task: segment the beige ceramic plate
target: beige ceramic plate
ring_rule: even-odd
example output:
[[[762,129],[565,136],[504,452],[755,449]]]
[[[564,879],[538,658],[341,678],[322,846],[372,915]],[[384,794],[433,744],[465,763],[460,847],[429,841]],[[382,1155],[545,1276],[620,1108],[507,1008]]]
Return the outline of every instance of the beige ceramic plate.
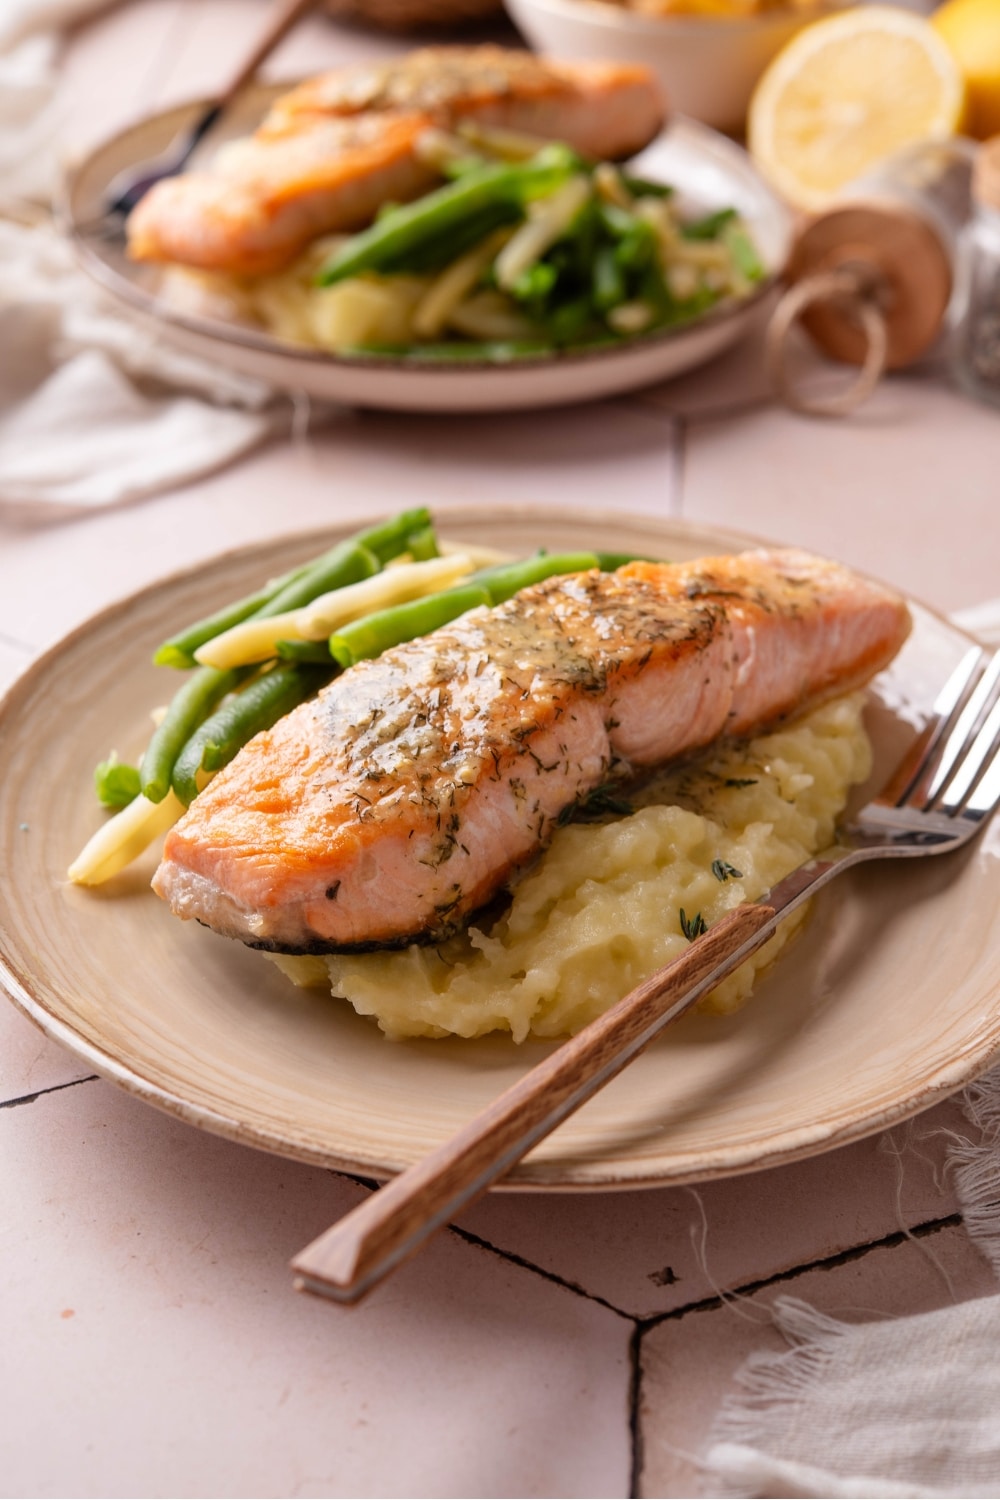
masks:
[[[158,269],[128,261],[121,239],[103,237],[101,217],[110,186],[119,174],[158,157],[205,107],[194,103],[141,121],[101,146],[69,174],[64,193],[64,218],[83,268],[111,294],[154,324],[158,335],[183,350],[278,387],[353,406],[424,412],[461,412],[527,409],[597,399],[674,377],[716,356],[746,333],[785,264],[790,245],[791,217],[737,145],[696,122],[679,119],[634,162],[638,171],[675,186],[682,208],[693,215],[727,205],[739,209],[752,232],[768,273],[751,296],[740,302],[721,305],[690,325],[653,334],[613,348],[496,363],[477,361],[448,362],[334,356],[284,343],[256,329],[179,311],[160,294]],[[250,132],[281,87],[249,89],[227,115],[221,134],[236,136]]]
[[[289,1157],[385,1176],[418,1159],[547,1052],[546,1045],[504,1040],[391,1043],[344,1003],[290,987],[266,959],[193,923],[179,923],[148,889],[153,858],[96,892],[71,887],[63,872],[101,818],[90,789],[91,767],[113,747],[125,758],[137,756],[148,734],[148,710],[170,694],[172,675],[148,665],[152,649],[176,627],[317,550],[327,537],[261,544],[165,582],[96,617],[43,658],[15,685],[0,713],[0,977],[11,996],[44,1030],[126,1089],[190,1122]],[[965,855],[904,869],[875,867],[839,882],[821,899],[808,926],[741,1013],[726,1019],[689,1018],[662,1039],[516,1169],[512,1186],[613,1188],[701,1179],[813,1154],[912,1114],[981,1072],[1000,1048],[1000,825]],[[573,518],[540,510],[448,512],[447,535],[518,549],[590,545],[681,558],[746,545],[738,535],[615,516]],[[935,689],[969,643],[955,628],[916,604],[914,635],[873,695],[871,724],[880,775],[898,758]]]

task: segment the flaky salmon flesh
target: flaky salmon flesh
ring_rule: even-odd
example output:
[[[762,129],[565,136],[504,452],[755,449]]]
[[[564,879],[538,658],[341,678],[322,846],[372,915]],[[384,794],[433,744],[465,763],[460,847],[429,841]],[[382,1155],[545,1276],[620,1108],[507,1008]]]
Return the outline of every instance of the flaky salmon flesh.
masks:
[[[279,99],[253,137],[224,146],[208,168],[161,181],[145,195],[127,221],[129,255],[139,260],[175,263],[249,276],[282,269],[319,235],[356,230],[369,224],[382,204],[409,202],[440,182],[439,175],[418,156],[417,141],[430,126],[452,129],[465,121],[558,140],[595,159],[628,157],[646,145],[662,127],[666,109],[655,77],[642,66],[608,63],[553,63],[492,45],[470,48],[427,48],[393,62],[347,68],[320,76]]]
[[[517,871],[546,845],[565,811],[600,786],[691,753],[724,735],[745,736],[863,684],[891,660],[909,632],[909,613],[900,597],[832,562],[793,550],[773,550],[672,565],[643,563],[550,578],[492,609],[478,608],[434,633],[355,666],[245,747],[200,795],[168,836],[153,886],[177,914],[259,947],[292,952],[316,952],[438,939],[496,896]]]

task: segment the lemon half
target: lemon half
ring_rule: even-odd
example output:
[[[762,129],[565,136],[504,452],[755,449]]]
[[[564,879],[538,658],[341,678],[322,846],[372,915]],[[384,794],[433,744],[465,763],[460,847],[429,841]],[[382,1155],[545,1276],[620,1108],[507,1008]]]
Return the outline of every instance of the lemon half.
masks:
[[[814,212],[828,205],[842,187],[897,150],[921,139],[941,139],[952,134],[961,126],[966,90],[958,67],[947,46],[925,20],[905,11],[883,6],[864,6],[818,21],[798,34],[780,53],[761,78],[751,102],[748,120],[748,146],[760,169],[792,204]]]
[[[1000,132],[1000,0],[948,0],[931,17],[931,25],[949,47],[965,79],[968,101],[966,128],[970,134],[983,140]]]

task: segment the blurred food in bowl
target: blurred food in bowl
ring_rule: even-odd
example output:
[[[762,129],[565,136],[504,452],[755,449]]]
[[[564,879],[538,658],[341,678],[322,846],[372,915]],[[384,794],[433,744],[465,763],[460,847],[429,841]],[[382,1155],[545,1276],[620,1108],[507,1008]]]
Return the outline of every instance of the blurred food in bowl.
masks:
[[[753,94],[748,121],[748,147],[761,172],[792,205],[811,213],[829,206],[843,189],[885,159],[913,143],[946,139],[961,129],[965,108],[965,87],[956,61],[930,24],[920,17],[891,6],[866,5],[814,22],[788,43],[767,69]]]
[[[671,109],[722,131],[742,131],[754,86],[770,62],[812,19],[844,7],[840,4],[777,3],[771,0],[592,0],[505,0],[509,14],[532,46],[544,56],[643,63],[657,73]]]
[[[636,13],[652,16],[688,15],[693,16],[712,16],[724,19],[741,19],[774,12],[803,12],[812,20],[818,13],[816,0],[609,0],[609,2]]]

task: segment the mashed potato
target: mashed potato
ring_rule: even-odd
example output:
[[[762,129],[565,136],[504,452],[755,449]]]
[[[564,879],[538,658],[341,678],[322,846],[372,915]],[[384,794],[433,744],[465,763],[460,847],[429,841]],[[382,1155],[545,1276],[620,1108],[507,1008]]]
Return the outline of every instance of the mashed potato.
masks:
[[[869,775],[872,753],[862,725],[863,696],[857,694],[826,704],[787,728],[738,744],[720,746],[701,759],[665,772],[628,799],[635,811],[597,824],[574,823],[559,830],[549,848],[517,885],[509,908],[487,932],[474,926],[439,947],[411,946],[407,950],[276,961],[297,984],[331,984],[334,995],[345,998],[391,1037],[474,1037],[493,1030],[509,1030],[514,1040],[575,1033],[657,968],[683,953],[693,935],[743,901],[756,899],[809,856],[829,846],[850,786]],[[804,916],[804,908],[784,922],[771,940],[701,1003],[701,1009],[721,1013],[737,1009],[749,996],[756,973],[772,961]]]

